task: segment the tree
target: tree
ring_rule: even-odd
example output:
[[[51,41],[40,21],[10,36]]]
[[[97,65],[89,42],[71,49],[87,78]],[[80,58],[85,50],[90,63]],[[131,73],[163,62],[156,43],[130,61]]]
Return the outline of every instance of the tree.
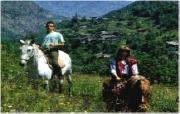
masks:
[[[78,18],[78,14],[76,12],[75,17],[74,15],[71,21],[71,25],[74,30],[77,31],[79,30],[79,23],[80,23]]]

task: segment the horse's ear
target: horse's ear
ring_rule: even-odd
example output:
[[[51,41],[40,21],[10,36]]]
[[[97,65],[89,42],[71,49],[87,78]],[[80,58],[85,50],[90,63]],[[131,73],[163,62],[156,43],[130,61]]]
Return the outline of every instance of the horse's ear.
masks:
[[[21,44],[25,44],[25,41],[20,39],[21,40],[19,40]]]
[[[27,44],[30,45],[34,44],[34,40],[32,39],[33,40],[29,40],[28,39]]]
[[[35,42],[33,38],[30,42],[30,45],[34,44]]]
[[[35,42],[34,38],[35,40],[35,37],[33,35],[31,38],[30,45],[34,44]]]

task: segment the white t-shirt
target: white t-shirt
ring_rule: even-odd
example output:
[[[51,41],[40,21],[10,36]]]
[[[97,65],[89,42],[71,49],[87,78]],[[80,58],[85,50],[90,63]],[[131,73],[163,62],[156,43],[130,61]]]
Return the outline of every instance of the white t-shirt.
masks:
[[[54,32],[54,31],[50,33],[45,36],[44,41],[42,45],[44,48],[49,48],[49,44],[55,44],[64,43],[65,42],[62,34],[57,32]]]

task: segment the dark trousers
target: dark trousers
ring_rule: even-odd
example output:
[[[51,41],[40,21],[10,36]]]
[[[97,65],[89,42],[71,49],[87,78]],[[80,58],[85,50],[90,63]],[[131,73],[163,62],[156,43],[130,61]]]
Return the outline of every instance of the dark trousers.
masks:
[[[53,69],[53,74],[55,74],[59,76],[61,76],[61,69],[58,64],[58,50],[50,50],[49,52],[48,50],[47,56],[50,64],[52,65]]]

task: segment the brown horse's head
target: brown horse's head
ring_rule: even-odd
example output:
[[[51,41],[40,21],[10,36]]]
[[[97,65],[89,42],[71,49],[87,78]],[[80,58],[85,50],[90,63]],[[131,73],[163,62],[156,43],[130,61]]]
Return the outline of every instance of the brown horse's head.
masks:
[[[150,82],[142,76],[134,76],[136,77],[131,77],[129,81],[127,83],[127,93],[128,107],[129,107],[131,111],[146,111],[149,97],[150,91]]]

